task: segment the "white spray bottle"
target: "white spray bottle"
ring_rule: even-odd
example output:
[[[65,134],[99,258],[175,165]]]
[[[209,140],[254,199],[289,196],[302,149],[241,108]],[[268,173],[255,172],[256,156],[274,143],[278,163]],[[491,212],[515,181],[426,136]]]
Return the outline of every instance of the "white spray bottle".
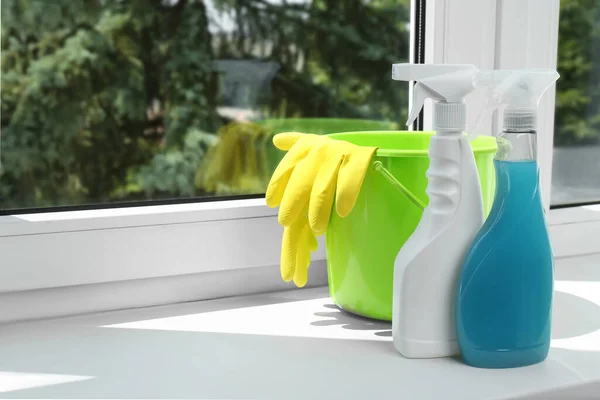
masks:
[[[429,150],[430,165],[427,173],[429,202],[416,229],[397,255],[394,270],[393,295],[393,339],[396,349],[404,356],[410,358],[430,358],[451,356],[459,353],[455,321],[455,304],[459,274],[469,247],[484,221],[483,205],[479,180],[474,157],[468,138],[463,134],[466,127],[466,105],[463,98],[475,89],[474,78],[479,71],[474,65],[394,64],[392,75],[393,80],[416,81],[413,91],[413,102],[408,124],[416,118],[426,98],[433,99],[433,128],[437,134],[431,138]]]

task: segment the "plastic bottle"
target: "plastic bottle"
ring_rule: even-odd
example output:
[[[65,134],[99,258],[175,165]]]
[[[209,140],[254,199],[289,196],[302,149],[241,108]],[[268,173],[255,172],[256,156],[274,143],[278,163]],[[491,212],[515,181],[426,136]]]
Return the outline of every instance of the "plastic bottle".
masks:
[[[560,76],[555,70],[483,71],[476,79],[476,86],[488,86],[491,90],[491,97],[500,104],[506,104],[503,120],[503,131],[497,139],[499,149],[495,158],[497,188],[491,212],[474,241],[462,269],[458,291],[456,320],[460,349],[466,364],[487,368],[505,368],[529,365],[543,361],[548,355],[551,333],[551,314],[553,290],[553,258],[540,191],[538,165],[536,159],[536,139],[537,106],[542,95]]]
[[[463,133],[466,123],[466,105],[463,98],[475,88],[473,80],[479,69],[472,65],[394,64],[392,78],[396,80],[417,81],[413,90],[413,104],[408,124],[416,118],[426,98],[433,98],[433,127],[437,134],[431,138],[429,150],[430,165],[427,173],[429,202],[416,229],[397,255],[394,268],[392,329],[395,348],[404,356],[410,358],[429,358],[450,356],[458,354],[455,320],[455,303],[459,272],[469,247],[483,223],[483,209],[480,185],[473,153],[467,138]]]

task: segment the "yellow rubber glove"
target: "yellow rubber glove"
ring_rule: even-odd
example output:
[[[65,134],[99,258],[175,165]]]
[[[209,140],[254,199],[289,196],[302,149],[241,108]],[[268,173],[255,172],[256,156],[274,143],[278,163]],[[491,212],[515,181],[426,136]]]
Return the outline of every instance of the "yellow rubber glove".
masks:
[[[336,212],[343,217],[347,216],[354,206],[375,148],[357,146],[344,141],[335,140],[324,136],[296,133],[284,133],[274,136],[273,143],[280,149],[288,152],[276,169],[267,188],[266,201],[270,207],[280,206],[278,217],[280,224],[284,226],[281,255],[281,272],[283,280],[288,281],[293,280],[299,288],[306,284],[308,277],[308,267],[310,263],[310,252],[318,249],[315,233],[320,234],[325,232],[329,221],[334,199],[336,199]]]
[[[301,216],[301,212],[308,206],[308,216],[311,229],[318,235],[325,233],[329,221],[334,199],[337,214],[344,218],[352,211],[355,204],[367,170],[376,148],[359,146],[344,141],[332,139],[326,136],[296,133],[277,134],[272,141],[279,149],[289,150],[276,169],[267,188],[266,201],[270,207],[280,206],[278,219],[281,225],[289,226]]]
[[[304,218],[299,218],[290,226],[284,228],[282,243],[281,258],[280,266],[282,279],[287,282],[293,280],[297,287],[302,287],[306,285],[308,278],[308,269],[310,262],[310,253],[316,250],[318,246],[317,240],[309,225],[308,220],[305,216]]]

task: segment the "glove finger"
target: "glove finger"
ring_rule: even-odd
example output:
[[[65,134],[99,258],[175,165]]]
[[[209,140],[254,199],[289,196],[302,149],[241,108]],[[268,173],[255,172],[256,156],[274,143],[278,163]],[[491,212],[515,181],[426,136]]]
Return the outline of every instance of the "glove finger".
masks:
[[[296,259],[296,266],[293,280],[297,287],[304,287],[308,280],[308,270],[310,262],[310,251],[309,246],[310,236],[312,236],[312,232],[310,232],[310,227],[306,224],[302,229],[300,240],[298,244]]]
[[[292,280],[295,274],[296,264],[296,257],[299,239],[300,237],[300,231],[297,226],[293,226],[284,228],[280,260],[280,266],[281,276],[284,281],[288,282]]]
[[[299,139],[305,135],[305,134],[298,132],[286,132],[280,133],[275,135],[272,140],[274,145],[280,150],[286,151],[290,150],[293,146]]]
[[[352,146],[352,151],[347,152],[339,169],[337,181],[336,206],[336,211],[340,217],[345,217],[351,212],[355,205],[367,171],[369,167],[371,159],[377,148],[371,147]]]
[[[309,228],[309,239],[308,246],[310,251],[313,252],[317,250],[318,248],[318,242],[316,237],[314,233],[310,227]]]
[[[281,201],[278,217],[279,223],[283,226],[289,226],[300,217],[306,217],[299,214],[304,210],[305,212],[309,202],[311,191],[320,168],[327,157],[328,146],[322,146],[317,144],[314,148],[312,148],[307,156],[298,163],[292,172]]]
[[[300,140],[283,158],[275,170],[269,182],[265,196],[267,205],[270,207],[276,207],[280,204],[293,170],[299,161],[303,159],[309,152],[312,146],[309,140]]]
[[[309,223],[312,230],[318,235],[323,234],[329,222],[335,194],[339,168],[343,159],[343,154],[338,151],[332,151],[322,166],[317,175],[312,189],[309,204]]]

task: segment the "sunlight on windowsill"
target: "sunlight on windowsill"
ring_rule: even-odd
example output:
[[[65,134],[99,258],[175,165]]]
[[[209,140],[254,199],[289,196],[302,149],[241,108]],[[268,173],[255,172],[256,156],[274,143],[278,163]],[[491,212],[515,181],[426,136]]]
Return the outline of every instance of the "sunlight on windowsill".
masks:
[[[33,373],[16,372],[0,371],[0,393],[4,393],[21,390],[48,386],[94,379],[94,377],[88,376],[67,375],[59,374]]]
[[[391,324],[354,316],[335,307],[329,298],[315,299],[217,311],[164,318],[138,321],[104,326],[106,328],[114,328],[179,331],[277,336],[350,340],[391,341]],[[560,331],[568,331],[566,337],[558,337],[552,340],[552,348],[582,351],[600,352],[600,326],[594,325],[593,318],[585,313],[571,313],[571,302],[566,303],[568,294],[576,300],[575,306],[591,306],[592,312],[596,311],[600,322],[600,282],[570,281],[556,281],[555,290],[562,293],[555,299],[554,324],[568,326],[568,330],[555,326]],[[573,332],[578,333],[572,337]]]
[[[365,340],[387,341],[391,340],[391,324],[353,316],[342,311],[335,307],[329,298],[307,300],[242,308],[156,319],[104,326],[108,328],[143,329],[238,334],[279,336],[330,339]]]
[[[555,281],[555,288],[556,291],[572,295],[596,305],[595,310],[600,314],[600,282],[576,281]],[[571,337],[556,339],[552,340],[551,347],[560,349],[595,352],[600,352],[600,327],[594,331],[584,334]],[[592,321],[593,316],[586,316],[586,322]],[[577,325],[578,321],[575,320],[571,322]],[[573,319],[577,319],[575,315]]]

